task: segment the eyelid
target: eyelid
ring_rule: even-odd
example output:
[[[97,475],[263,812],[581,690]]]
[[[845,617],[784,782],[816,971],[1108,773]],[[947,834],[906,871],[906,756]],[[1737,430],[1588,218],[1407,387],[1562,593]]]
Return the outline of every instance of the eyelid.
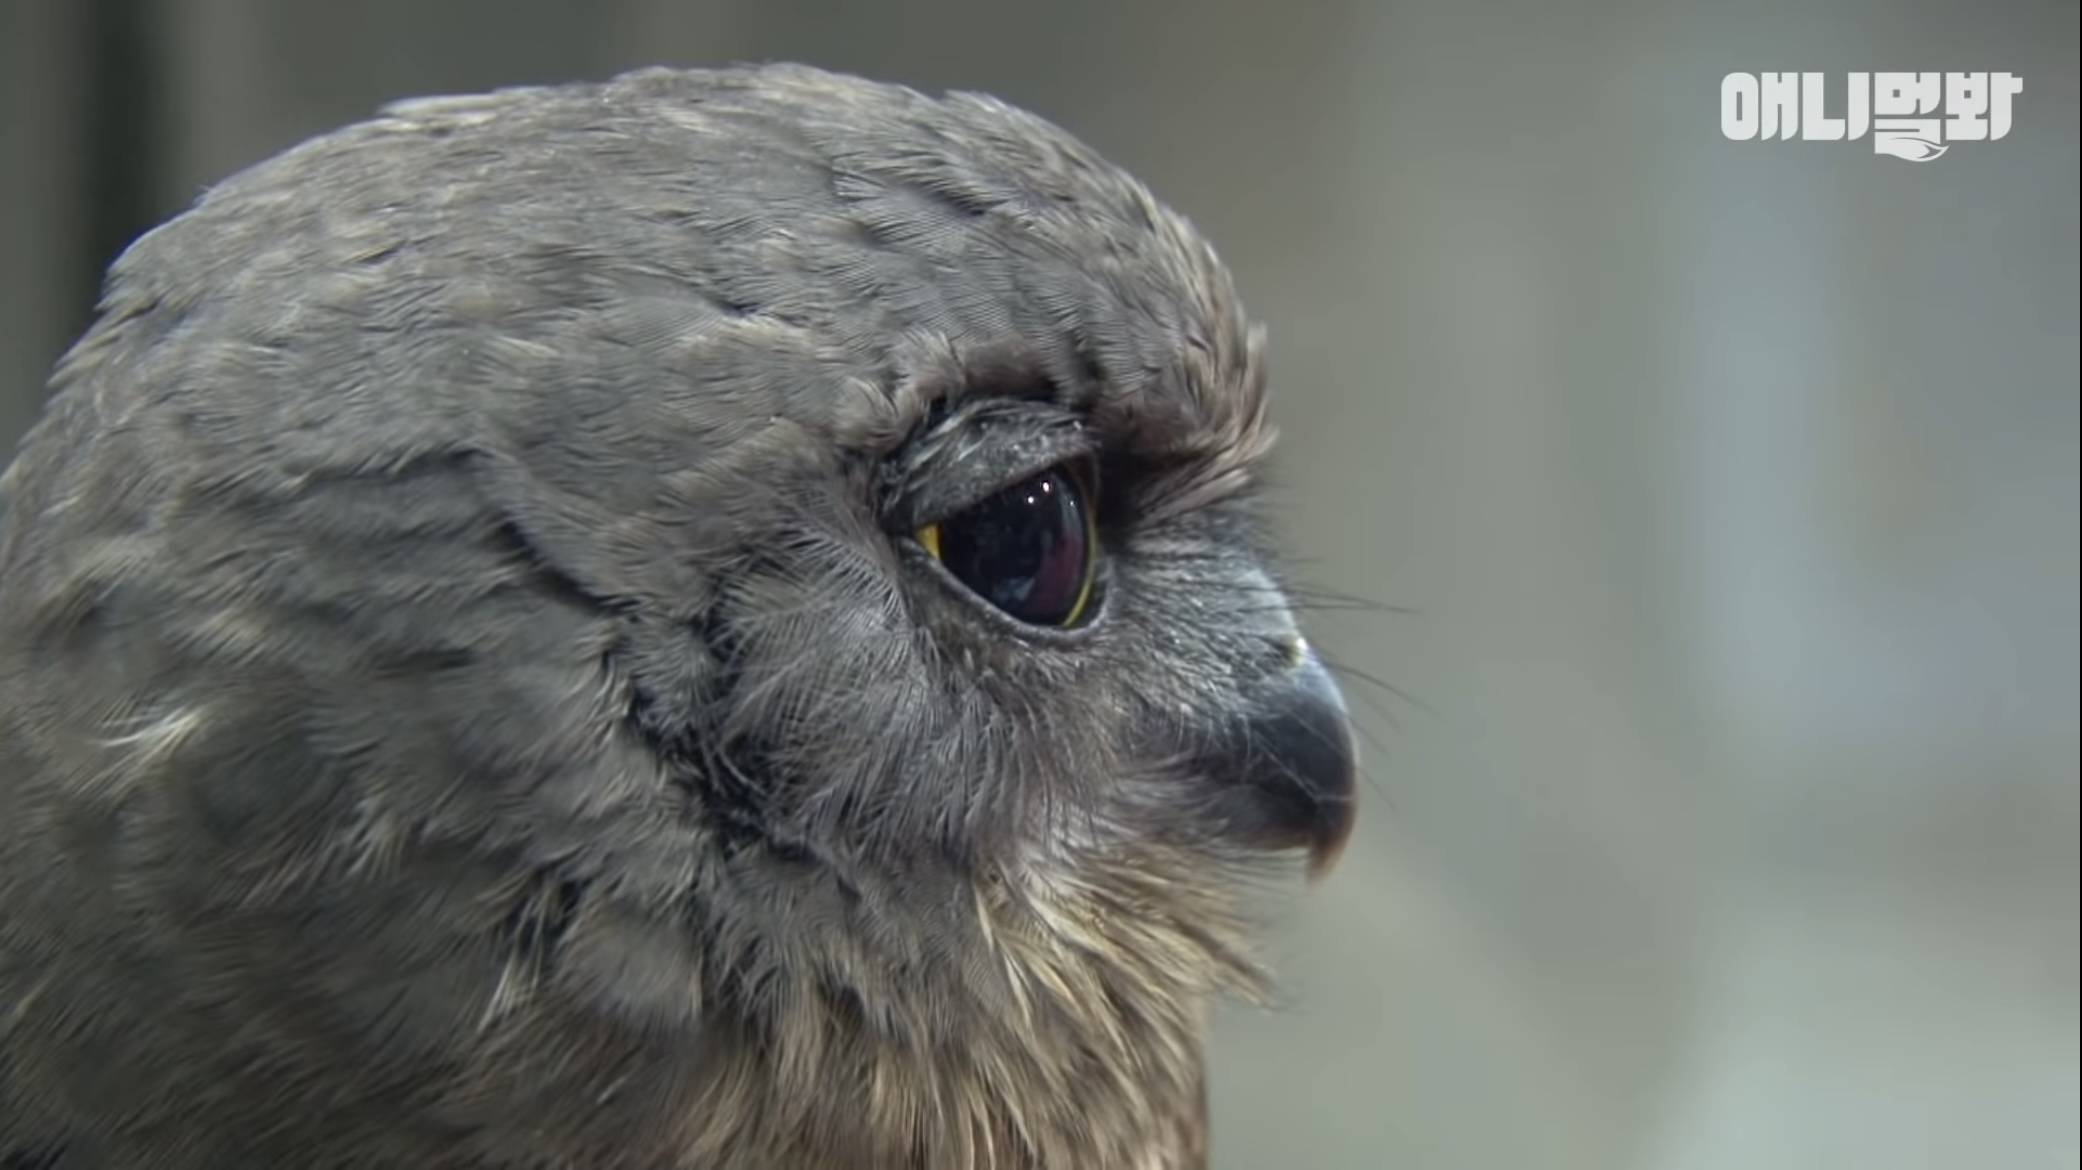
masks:
[[[916,534],[931,525],[939,524],[1024,481],[1058,467],[1073,469],[1086,493],[1088,507],[1096,507],[1101,485],[1098,473],[1100,448],[1096,438],[1081,425],[1058,425],[1023,433],[998,446],[989,474],[963,474],[961,467],[979,463],[978,452],[992,450],[985,442],[933,452],[910,469],[901,488],[894,494],[885,512],[890,531]]]

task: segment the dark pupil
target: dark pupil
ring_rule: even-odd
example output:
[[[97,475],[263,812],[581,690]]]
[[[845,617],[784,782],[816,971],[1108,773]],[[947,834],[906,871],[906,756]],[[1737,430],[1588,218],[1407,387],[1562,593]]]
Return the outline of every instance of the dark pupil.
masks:
[[[950,571],[973,590],[1015,618],[1035,624],[1061,625],[1072,617],[1084,587],[1088,552],[1084,503],[1072,478],[1053,470],[1001,492],[942,525],[940,558]]]

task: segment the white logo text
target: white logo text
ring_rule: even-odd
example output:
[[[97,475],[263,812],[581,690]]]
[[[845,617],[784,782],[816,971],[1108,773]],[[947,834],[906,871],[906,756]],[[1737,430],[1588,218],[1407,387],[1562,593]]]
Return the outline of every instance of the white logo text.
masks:
[[[1854,141],[1872,133],[1875,153],[1913,161],[1928,161],[1944,155],[1952,142],[2000,140],[2012,127],[2012,102],[2023,89],[2022,78],[2012,73],[1852,72],[1834,81],[1822,73],[1729,73],[1720,84],[1721,133],[1730,140]]]

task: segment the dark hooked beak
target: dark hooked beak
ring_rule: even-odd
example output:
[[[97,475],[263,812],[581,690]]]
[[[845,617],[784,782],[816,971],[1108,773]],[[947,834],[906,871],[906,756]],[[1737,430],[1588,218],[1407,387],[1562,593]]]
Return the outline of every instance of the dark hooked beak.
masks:
[[[1234,836],[1257,847],[1272,849],[1305,848],[1309,854],[1311,880],[1320,879],[1335,865],[1349,837],[1355,817],[1357,751],[1351,722],[1340,690],[1315,653],[1304,645],[1297,649],[1295,667],[1253,698],[1221,738],[1220,748],[1202,759],[1203,772],[1221,788],[1216,803]]]

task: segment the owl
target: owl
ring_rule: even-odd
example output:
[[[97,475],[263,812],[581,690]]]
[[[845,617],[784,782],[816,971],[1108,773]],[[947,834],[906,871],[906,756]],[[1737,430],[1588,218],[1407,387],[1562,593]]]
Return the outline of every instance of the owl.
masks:
[[[1205,1045],[1210,1005],[1260,990],[1249,895],[1261,877],[1335,858],[1353,823],[1354,744],[1340,692],[1298,629],[1255,498],[1272,444],[1263,343],[1209,244],[1133,179],[1051,124],[982,95],[936,96],[797,66],[633,73],[608,82],[406,102],[238,174],[135,243],[111,270],[97,321],[55,370],[49,404],[0,486],[0,1163],[39,1170],[1189,1170],[1206,1164]]]

